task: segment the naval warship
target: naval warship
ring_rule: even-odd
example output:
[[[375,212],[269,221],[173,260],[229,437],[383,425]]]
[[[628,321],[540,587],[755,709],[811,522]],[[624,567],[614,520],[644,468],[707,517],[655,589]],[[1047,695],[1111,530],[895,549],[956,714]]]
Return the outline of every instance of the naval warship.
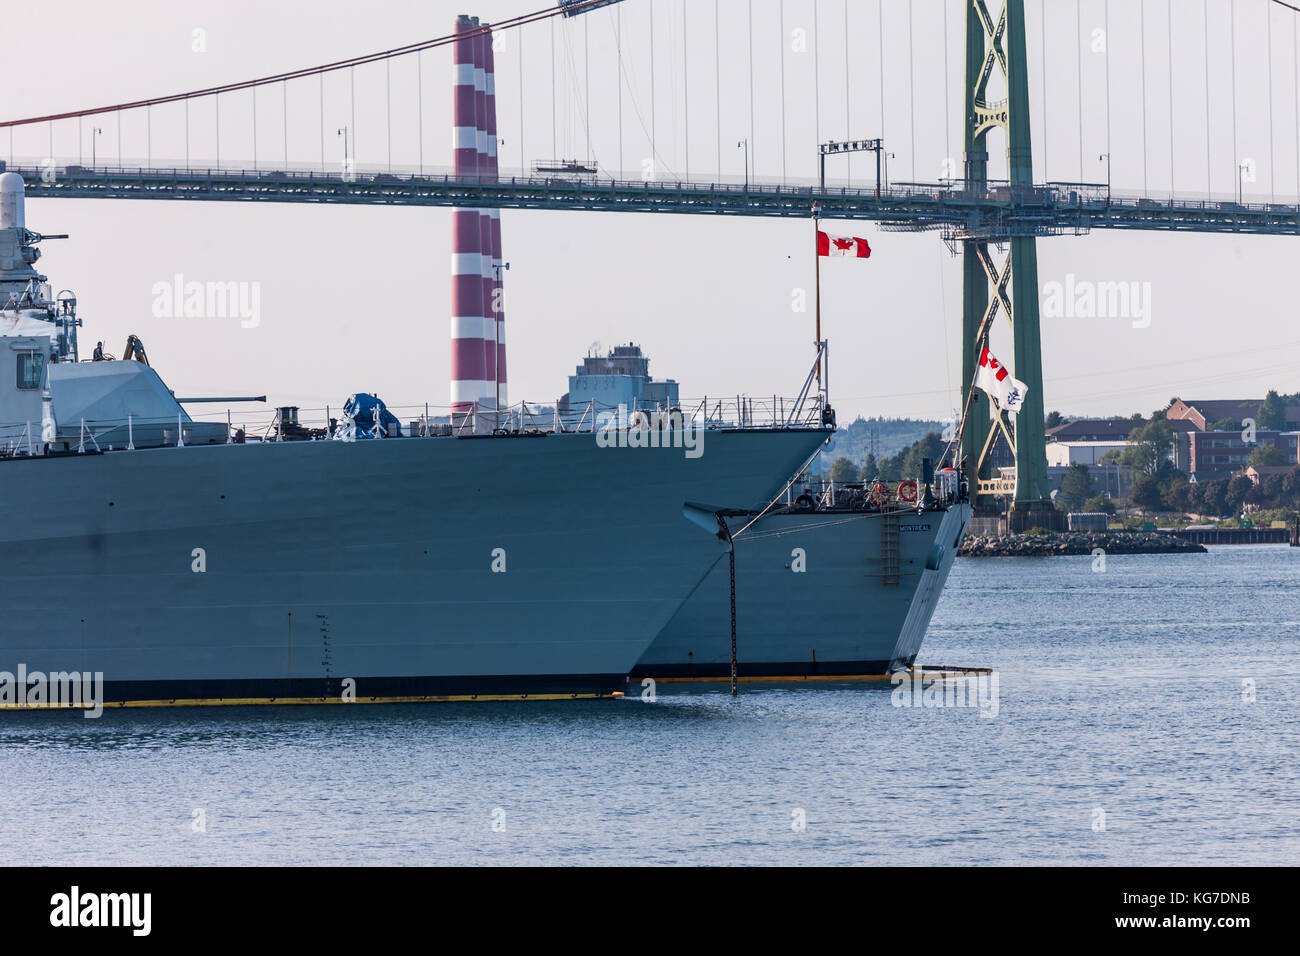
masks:
[[[226,423],[194,421],[138,349],[131,360],[80,360],[76,296],[59,293],[34,268],[43,236],[26,228],[22,177],[0,174],[0,607],[0,671],[102,673],[104,702],[124,705],[601,696],[620,691],[635,664],[725,552],[714,515],[730,507],[762,508],[813,456],[834,427],[827,407],[795,424],[706,426],[695,437],[704,454],[685,453],[668,432],[649,448],[631,436],[527,429],[414,437],[374,425],[375,440],[320,440],[240,440]]]
[[[735,529],[736,668],[739,679],[827,679],[880,676],[912,667],[971,517],[968,489],[958,469],[944,467],[934,474],[899,481],[806,487],[783,506],[765,512],[734,512],[723,516]],[[726,567],[715,569],[660,633],[632,672],[635,679],[706,681],[728,678],[731,672],[730,573]]]

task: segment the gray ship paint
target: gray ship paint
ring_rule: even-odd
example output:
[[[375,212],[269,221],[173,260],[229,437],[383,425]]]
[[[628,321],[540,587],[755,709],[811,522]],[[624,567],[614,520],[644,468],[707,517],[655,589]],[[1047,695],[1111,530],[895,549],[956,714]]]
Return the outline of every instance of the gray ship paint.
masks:
[[[725,551],[716,535],[685,515],[765,505],[831,434],[823,427],[716,429],[707,438],[695,426],[669,427],[653,443],[646,428],[604,436],[636,454],[611,454],[600,433],[538,433],[229,443],[226,425],[191,421],[155,370],[137,361],[77,362],[75,297],[54,297],[34,269],[40,237],[26,229],[21,177],[3,173],[0,183],[0,259],[0,340],[19,347],[17,375],[0,375],[0,436],[14,435],[0,457],[0,668],[102,675],[97,702],[366,701],[408,698],[602,695],[621,690],[632,665]]]
[[[0,533],[0,598],[8,612],[0,638],[0,665],[23,660],[35,669],[103,671],[108,701],[124,683],[213,685],[213,696],[239,696],[237,682],[282,681],[271,691],[246,696],[335,696],[341,678],[355,678],[359,698],[384,679],[447,678],[426,693],[485,694],[512,687],[548,694],[617,691],[619,682],[724,551],[717,540],[681,516],[685,502],[713,510],[735,502],[760,503],[821,444],[826,431],[722,431],[709,437],[711,454],[688,460],[670,448],[611,455],[586,435],[213,445],[0,461],[0,501],[9,503]],[[509,557],[505,574],[492,571],[492,552],[500,547]],[[203,571],[194,573],[194,549],[203,549]]]
[[[970,518],[970,505],[963,502],[900,519],[898,585],[882,583],[880,514],[848,514],[832,512],[776,513],[764,517],[736,539],[738,668],[741,676],[794,677],[881,674],[913,664]],[[726,569],[720,563],[670,621],[632,671],[635,678],[723,677],[729,672],[729,581]]]

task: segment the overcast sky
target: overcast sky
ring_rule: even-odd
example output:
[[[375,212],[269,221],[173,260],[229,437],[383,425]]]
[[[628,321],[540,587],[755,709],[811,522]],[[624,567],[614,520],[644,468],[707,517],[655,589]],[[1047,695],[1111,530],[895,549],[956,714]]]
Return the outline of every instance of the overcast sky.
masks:
[[[754,177],[814,177],[818,140],[884,136],[893,180],[935,181],[960,154],[962,4],[957,0],[883,0],[848,0],[831,0],[753,0],[754,121],[751,128],[748,0],[720,0],[716,33],[713,0],[653,0],[632,0],[584,17],[503,36],[496,63],[503,168],[562,154],[638,175],[653,146],[658,176],[743,176],[742,138],[750,140]],[[338,407],[352,391],[374,390],[392,405],[447,402],[450,209],[32,199],[28,227],[73,238],[46,244],[42,270],[79,294],[85,351],[100,337],[118,354],[128,332],[142,336],[154,364],[177,394],[269,394],[275,403]],[[1239,161],[1247,161],[1246,198],[1292,202],[1300,188],[1295,14],[1264,0],[1209,0],[1209,58],[1202,0],[1072,0],[1027,0],[1036,179],[1105,182],[1108,143],[1115,190],[1231,197]],[[642,342],[656,375],[681,381],[683,395],[795,392],[811,359],[812,315],[793,311],[798,289],[812,290],[811,226],[807,221],[504,211],[510,398],[553,402],[591,343]],[[1150,412],[1170,398],[1256,397],[1270,387],[1300,392],[1299,239],[1099,232],[1039,241],[1040,282],[1125,282],[1150,291],[1149,315],[1042,318],[1046,406],[1072,413]],[[0,113],[13,118],[123,102],[300,68],[444,35],[462,11],[495,21],[542,7],[542,0],[482,0],[476,6],[412,0],[301,4],[53,1],[24,8],[23,38],[10,34]],[[869,261],[828,261],[823,271],[824,328],[832,343],[831,397],[844,414],[942,417],[956,407],[960,373],[960,266],[936,233],[884,233],[869,223],[827,223],[829,231],[867,236],[875,253]],[[450,49],[327,76],[311,79],[257,92],[257,166],[318,166],[339,167],[344,124],[360,166],[446,166],[450,160]],[[237,318],[154,318],[153,286],[178,274],[195,281],[260,283],[260,325],[244,329]],[[185,162],[185,108],[171,106],[123,115],[120,150],[127,161]],[[53,153],[60,161],[118,156],[118,119],[112,115],[55,125]],[[242,92],[220,98],[221,160],[253,162],[253,98]],[[196,165],[216,157],[216,119],[210,99],[190,105],[189,150]],[[14,158],[40,161],[52,152],[44,126],[15,133]],[[1001,322],[993,346],[1010,362],[1010,334]],[[855,183],[871,181],[865,156],[851,168]],[[1000,164],[1006,142],[995,132],[990,152]],[[615,48],[621,19],[622,83]]]

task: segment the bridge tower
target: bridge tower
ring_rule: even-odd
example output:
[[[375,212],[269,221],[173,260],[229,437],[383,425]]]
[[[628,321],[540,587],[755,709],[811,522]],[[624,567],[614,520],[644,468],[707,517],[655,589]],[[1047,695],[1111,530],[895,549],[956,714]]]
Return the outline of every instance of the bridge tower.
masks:
[[[979,507],[992,507],[995,495],[1014,498],[1011,527],[1051,526],[1055,516],[1048,489],[1045,450],[1043,391],[1035,227],[1009,224],[1010,218],[992,213],[965,223],[952,237],[961,242],[963,263],[963,397],[969,410],[963,436],[969,479]],[[1004,201],[1004,212],[1044,202],[1033,184],[1024,0],[1004,0],[996,19],[990,14],[986,0],[966,0],[964,172],[965,188],[971,194],[990,194]],[[1001,311],[1013,329],[1013,373],[1028,386],[1028,394],[1013,424],[1006,413],[991,407],[989,396],[972,386],[975,372],[990,326]],[[1003,130],[1007,145],[1007,183],[989,183],[988,135],[995,127]],[[987,460],[1000,433],[1016,454],[1014,489],[992,470]],[[987,88],[996,68],[1005,82],[1007,97],[990,102]],[[997,251],[1007,249],[999,266]]]

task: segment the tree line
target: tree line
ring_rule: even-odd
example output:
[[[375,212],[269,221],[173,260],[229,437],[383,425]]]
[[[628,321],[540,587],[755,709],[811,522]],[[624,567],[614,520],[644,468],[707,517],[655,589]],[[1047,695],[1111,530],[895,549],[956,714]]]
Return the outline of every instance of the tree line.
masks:
[[[870,482],[874,480],[897,481],[907,478],[920,480],[923,473],[923,460],[929,458],[932,467],[939,468],[939,460],[948,444],[938,432],[932,431],[894,455],[877,458],[868,451],[861,466],[846,456],[835,457],[830,470],[830,480],[840,483]]]

